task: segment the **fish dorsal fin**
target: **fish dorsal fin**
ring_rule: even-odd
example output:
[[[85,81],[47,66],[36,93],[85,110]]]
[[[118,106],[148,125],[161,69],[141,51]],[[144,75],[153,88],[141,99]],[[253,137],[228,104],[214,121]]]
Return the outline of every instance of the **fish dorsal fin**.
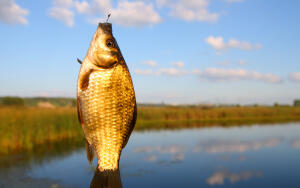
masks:
[[[82,61],[81,60],[77,58],[78,63],[81,64],[82,64]]]

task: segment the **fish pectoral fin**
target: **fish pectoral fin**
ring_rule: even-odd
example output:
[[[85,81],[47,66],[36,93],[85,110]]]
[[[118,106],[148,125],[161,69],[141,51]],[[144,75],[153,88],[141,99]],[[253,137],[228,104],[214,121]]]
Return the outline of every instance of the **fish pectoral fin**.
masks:
[[[83,91],[87,89],[89,84],[89,78],[91,74],[94,70],[95,69],[89,69],[87,70],[83,73],[82,74],[79,79],[79,88]]]
[[[78,63],[81,64],[82,64],[82,62],[78,57],[77,59]]]
[[[94,156],[94,151],[90,144],[89,144],[87,140],[86,141],[86,150],[87,158],[90,164],[92,163]]]
[[[78,119],[82,128],[84,128],[84,124],[82,115],[82,111],[80,103],[80,99],[81,98],[77,97],[77,107]]]

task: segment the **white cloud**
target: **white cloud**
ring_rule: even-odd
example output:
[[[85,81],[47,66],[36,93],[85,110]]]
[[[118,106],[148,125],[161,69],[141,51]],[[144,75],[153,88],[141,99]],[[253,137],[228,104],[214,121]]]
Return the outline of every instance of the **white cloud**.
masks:
[[[112,15],[111,20],[116,23],[125,26],[143,26],[157,24],[161,22],[162,20],[158,13],[154,11],[152,4],[146,4],[143,2],[135,1],[137,2],[122,1],[120,2],[119,2],[117,7],[118,8],[110,10]]]
[[[148,60],[148,61],[143,62],[143,64],[153,67],[157,66],[157,62],[156,62],[152,60]]]
[[[155,73],[150,69],[143,69],[145,70],[141,69],[135,69],[134,72],[135,74],[140,75],[152,75]]]
[[[214,48],[218,50],[225,50],[226,48],[226,46],[224,42],[222,37],[215,37],[212,36],[208,37],[204,40]]]
[[[247,80],[251,80],[262,81],[272,83],[278,83],[282,81],[282,80],[279,76],[269,73],[265,73],[265,74],[254,71],[251,71],[243,69],[233,69],[213,68],[209,68],[202,70],[198,70],[196,69],[192,72],[200,77],[198,78],[214,81],[226,81]]]
[[[293,81],[298,82],[300,82],[300,72],[294,72],[289,74],[289,78]]]
[[[240,3],[244,1],[245,0],[224,0],[225,2],[230,3]]]
[[[52,7],[49,11],[49,15],[54,18],[58,20],[63,21],[66,25],[70,27],[74,26],[74,12],[68,9],[69,8],[59,7]]]
[[[175,68],[163,68],[159,69],[153,71],[152,69],[135,69],[134,72],[135,74],[140,75],[159,75],[176,76],[183,76],[187,74],[188,74],[188,72],[184,70]]]
[[[93,11],[97,11],[97,9],[101,11],[104,14],[108,14],[108,13],[112,8],[111,4],[111,0],[93,0],[92,3],[93,7],[95,7],[95,10]]]
[[[80,14],[84,14],[84,13],[88,14],[91,9],[91,8],[88,2],[84,1],[80,2],[76,1],[75,3],[75,7],[78,13]]]
[[[53,0],[53,8],[52,6],[49,10],[49,16],[50,16],[65,23],[67,26],[72,27],[74,26],[74,13],[71,9],[74,5],[74,4],[73,0]]]
[[[207,43],[212,47],[217,50],[226,50],[231,48],[235,48],[243,50],[251,50],[263,48],[261,44],[250,44],[250,43],[246,41],[242,41],[231,38],[227,43],[225,41],[224,43],[223,37],[218,37],[210,36],[205,39],[206,43]]]
[[[158,75],[162,75],[177,76],[182,76],[187,74],[187,71],[179,69],[173,68],[161,68],[163,69],[159,69],[157,72]]]
[[[243,180],[247,180],[251,178],[252,177],[260,177],[262,176],[262,172],[244,171],[236,173],[233,173],[225,169],[226,170],[219,170],[206,179],[206,182],[210,185],[223,185],[226,178],[227,179],[232,183],[235,183],[240,181]]]
[[[78,1],[76,4],[76,8],[79,13],[84,13],[92,15],[96,15],[100,13],[102,14],[101,17],[95,17],[89,18],[89,23],[97,24],[101,21],[103,22],[108,14],[108,13],[112,13],[110,18],[112,22],[121,25],[130,27],[135,26],[141,27],[142,26],[151,25],[161,23],[162,19],[158,13],[154,9],[152,3],[147,3],[140,1],[132,1],[124,0],[118,2],[116,8],[113,8],[110,0],[103,0],[105,1],[97,0],[92,0],[91,5],[86,1],[79,3]]]
[[[111,5],[111,1],[109,0],[93,0],[89,1],[80,1],[82,2],[76,1],[74,4],[76,9],[79,14],[85,14],[92,15],[101,14],[106,16],[110,12],[112,8]],[[103,18],[102,22],[106,19],[104,18]]]
[[[0,0],[0,21],[10,24],[28,24],[28,21],[25,16],[27,16],[29,13],[30,12],[26,9],[22,8],[13,1],[15,0]]]
[[[158,7],[166,7],[170,8],[170,15],[184,20],[187,21],[192,21],[197,20],[195,21],[214,22],[218,20],[219,14],[217,13],[211,13],[208,9],[209,3],[210,5],[210,0],[176,0],[178,1],[170,0],[156,0]]]
[[[246,61],[242,60],[239,60],[238,63],[239,65],[243,65],[247,64]]]
[[[180,68],[184,67],[185,63],[184,65],[184,62],[180,61],[178,62],[173,62],[170,64],[176,67]]]
[[[73,5],[73,0],[53,0],[53,4],[54,6],[63,7],[72,7]]]

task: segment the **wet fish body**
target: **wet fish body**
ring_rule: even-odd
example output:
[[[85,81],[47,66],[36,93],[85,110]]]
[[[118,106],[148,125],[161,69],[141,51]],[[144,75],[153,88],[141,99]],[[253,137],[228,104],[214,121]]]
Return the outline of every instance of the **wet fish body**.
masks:
[[[79,120],[83,130],[86,139],[87,155],[89,161],[92,161],[94,152],[98,159],[98,167],[100,171],[109,170],[114,170],[118,169],[120,156],[122,149],[126,144],[134,127],[136,119],[136,107],[135,94],[130,74],[127,66],[115,39],[112,34],[111,23],[100,23],[92,40],[87,54],[82,63],[78,79],[77,94],[77,105]]]

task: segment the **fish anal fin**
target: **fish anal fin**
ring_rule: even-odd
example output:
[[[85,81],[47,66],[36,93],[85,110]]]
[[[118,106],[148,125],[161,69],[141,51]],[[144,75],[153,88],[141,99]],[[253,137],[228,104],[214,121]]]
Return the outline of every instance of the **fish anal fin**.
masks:
[[[90,144],[89,144],[87,140],[86,141],[86,150],[87,158],[90,164],[92,163],[94,156],[94,151]]]

